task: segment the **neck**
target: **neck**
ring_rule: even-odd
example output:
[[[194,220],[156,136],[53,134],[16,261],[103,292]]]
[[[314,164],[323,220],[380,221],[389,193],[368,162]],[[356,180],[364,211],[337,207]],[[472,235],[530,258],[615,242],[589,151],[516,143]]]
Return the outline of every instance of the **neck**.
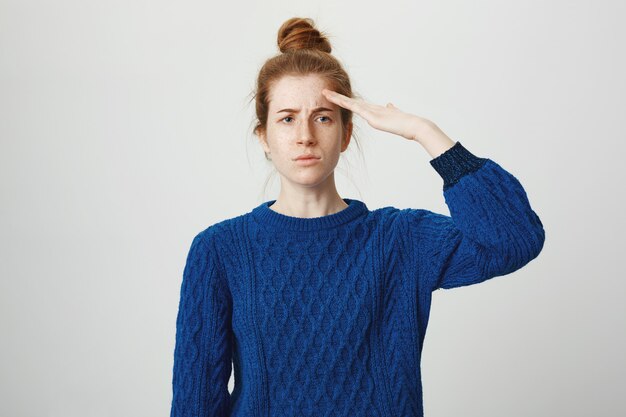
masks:
[[[319,217],[337,213],[349,206],[337,193],[333,195],[309,195],[296,198],[289,198],[283,195],[279,196],[275,202],[270,207],[271,210],[284,215],[302,218],[306,218]]]
[[[277,200],[266,201],[253,210],[253,216],[257,222],[271,228],[282,231],[290,230],[299,232],[312,231],[316,231],[338,227],[364,215],[369,211],[367,207],[362,201],[346,198],[343,200],[345,208],[339,211],[330,214],[319,216],[302,217],[283,214],[272,209]]]
[[[301,184],[296,184],[285,178],[281,178],[281,187],[279,195],[276,200],[271,206],[271,210],[284,215],[302,218],[309,218],[325,216],[336,213],[344,209],[348,206],[339,194],[336,188],[333,174],[331,174],[321,183],[315,186],[304,186]]]

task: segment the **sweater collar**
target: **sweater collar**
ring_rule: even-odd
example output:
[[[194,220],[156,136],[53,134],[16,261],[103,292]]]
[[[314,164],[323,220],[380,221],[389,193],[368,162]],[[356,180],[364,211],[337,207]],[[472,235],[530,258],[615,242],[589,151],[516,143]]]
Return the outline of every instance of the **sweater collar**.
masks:
[[[355,199],[343,198],[348,206],[338,212],[320,217],[304,218],[285,215],[272,210],[269,206],[277,200],[270,200],[264,202],[252,210],[252,214],[256,221],[262,224],[269,226],[297,231],[311,231],[336,227],[352,220],[368,212],[369,210],[364,202]]]

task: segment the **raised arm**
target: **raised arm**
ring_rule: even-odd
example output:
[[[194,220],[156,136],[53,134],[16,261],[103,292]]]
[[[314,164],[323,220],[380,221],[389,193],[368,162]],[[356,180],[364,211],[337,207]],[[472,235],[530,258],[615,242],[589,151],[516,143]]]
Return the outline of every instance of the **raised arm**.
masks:
[[[443,190],[445,201],[450,211],[451,217],[421,209],[406,209],[404,218],[411,252],[419,256],[418,269],[431,290],[442,288],[446,289],[478,283],[493,277],[509,274],[525,265],[537,256],[543,248],[545,233],[540,219],[530,206],[525,190],[516,178],[491,159],[476,157],[459,142],[429,162],[443,179]]]
[[[518,180],[494,161],[474,156],[458,142],[453,141],[433,122],[425,118],[402,111],[391,103],[384,106],[370,103],[360,98],[348,97],[330,90],[322,90],[327,100],[352,111],[365,119],[371,127],[420,143],[433,158],[430,162],[444,180],[443,192],[451,217],[421,209],[402,209],[401,239],[422,279],[430,289],[458,287],[480,282],[492,277],[507,274],[521,268],[541,252],[545,238],[545,233],[540,219],[531,208],[525,191]]]
[[[228,389],[228,382],[230,377],[232,352],[231,346],[230,321],[232,304],[215,258],[215,252],[208,232],[204,231],[195,236],[191,244],[183,274],[176,325],[176,336],[172,383],[173,394],[170,417],[226,417],[230,415],[230,395]]]

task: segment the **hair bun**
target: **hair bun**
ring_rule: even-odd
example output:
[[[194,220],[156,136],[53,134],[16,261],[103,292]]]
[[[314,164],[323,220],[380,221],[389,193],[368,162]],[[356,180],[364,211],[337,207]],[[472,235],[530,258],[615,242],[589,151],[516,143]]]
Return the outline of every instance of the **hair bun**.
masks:
[[[316,29],[313,20],[308,18],[293,17],[284,22],[281,26],[278,31],[277,43],[280,51],[284,53],[290,51],[302,49],[317,49],[331,54],[332,49],[330,43],[325,35]]]

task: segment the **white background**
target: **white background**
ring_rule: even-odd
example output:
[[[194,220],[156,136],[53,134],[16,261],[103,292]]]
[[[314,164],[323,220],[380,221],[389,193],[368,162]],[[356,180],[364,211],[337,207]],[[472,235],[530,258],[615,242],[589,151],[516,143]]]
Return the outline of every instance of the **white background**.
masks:
[[[519,271],[472,286],[435,292],[422,359],[425,416],[431,417],[625,416],[626,289],[624,269],[624,160],[626,4],[621,1],[389,1],[381,2],[277,1],[251,2],[166,1],[0,0],[0,416],[169,416],[176,313],[185,258],[194,234],[218,221],[241,214],[278,195],[278,175],[263,189],[272,168],[252,133],[254,110],[251,93],[262,62],[277,52],[276,34],[283,21],[293,16],[312,17],[319,29],[328,33],[335,53],[350,74],[355,92],[378,104],[394,103],[398,108],[428,118],[478,156],[493,159],[519,179],[547,232],[541,255]],[[340,195],[363,200],[370,209],[387,206],[425,208],[448,215],[440,178],[429,164],[430,156],[417,143],[373,129],[355,114],[357,140],[343,156],[335,174]]]

